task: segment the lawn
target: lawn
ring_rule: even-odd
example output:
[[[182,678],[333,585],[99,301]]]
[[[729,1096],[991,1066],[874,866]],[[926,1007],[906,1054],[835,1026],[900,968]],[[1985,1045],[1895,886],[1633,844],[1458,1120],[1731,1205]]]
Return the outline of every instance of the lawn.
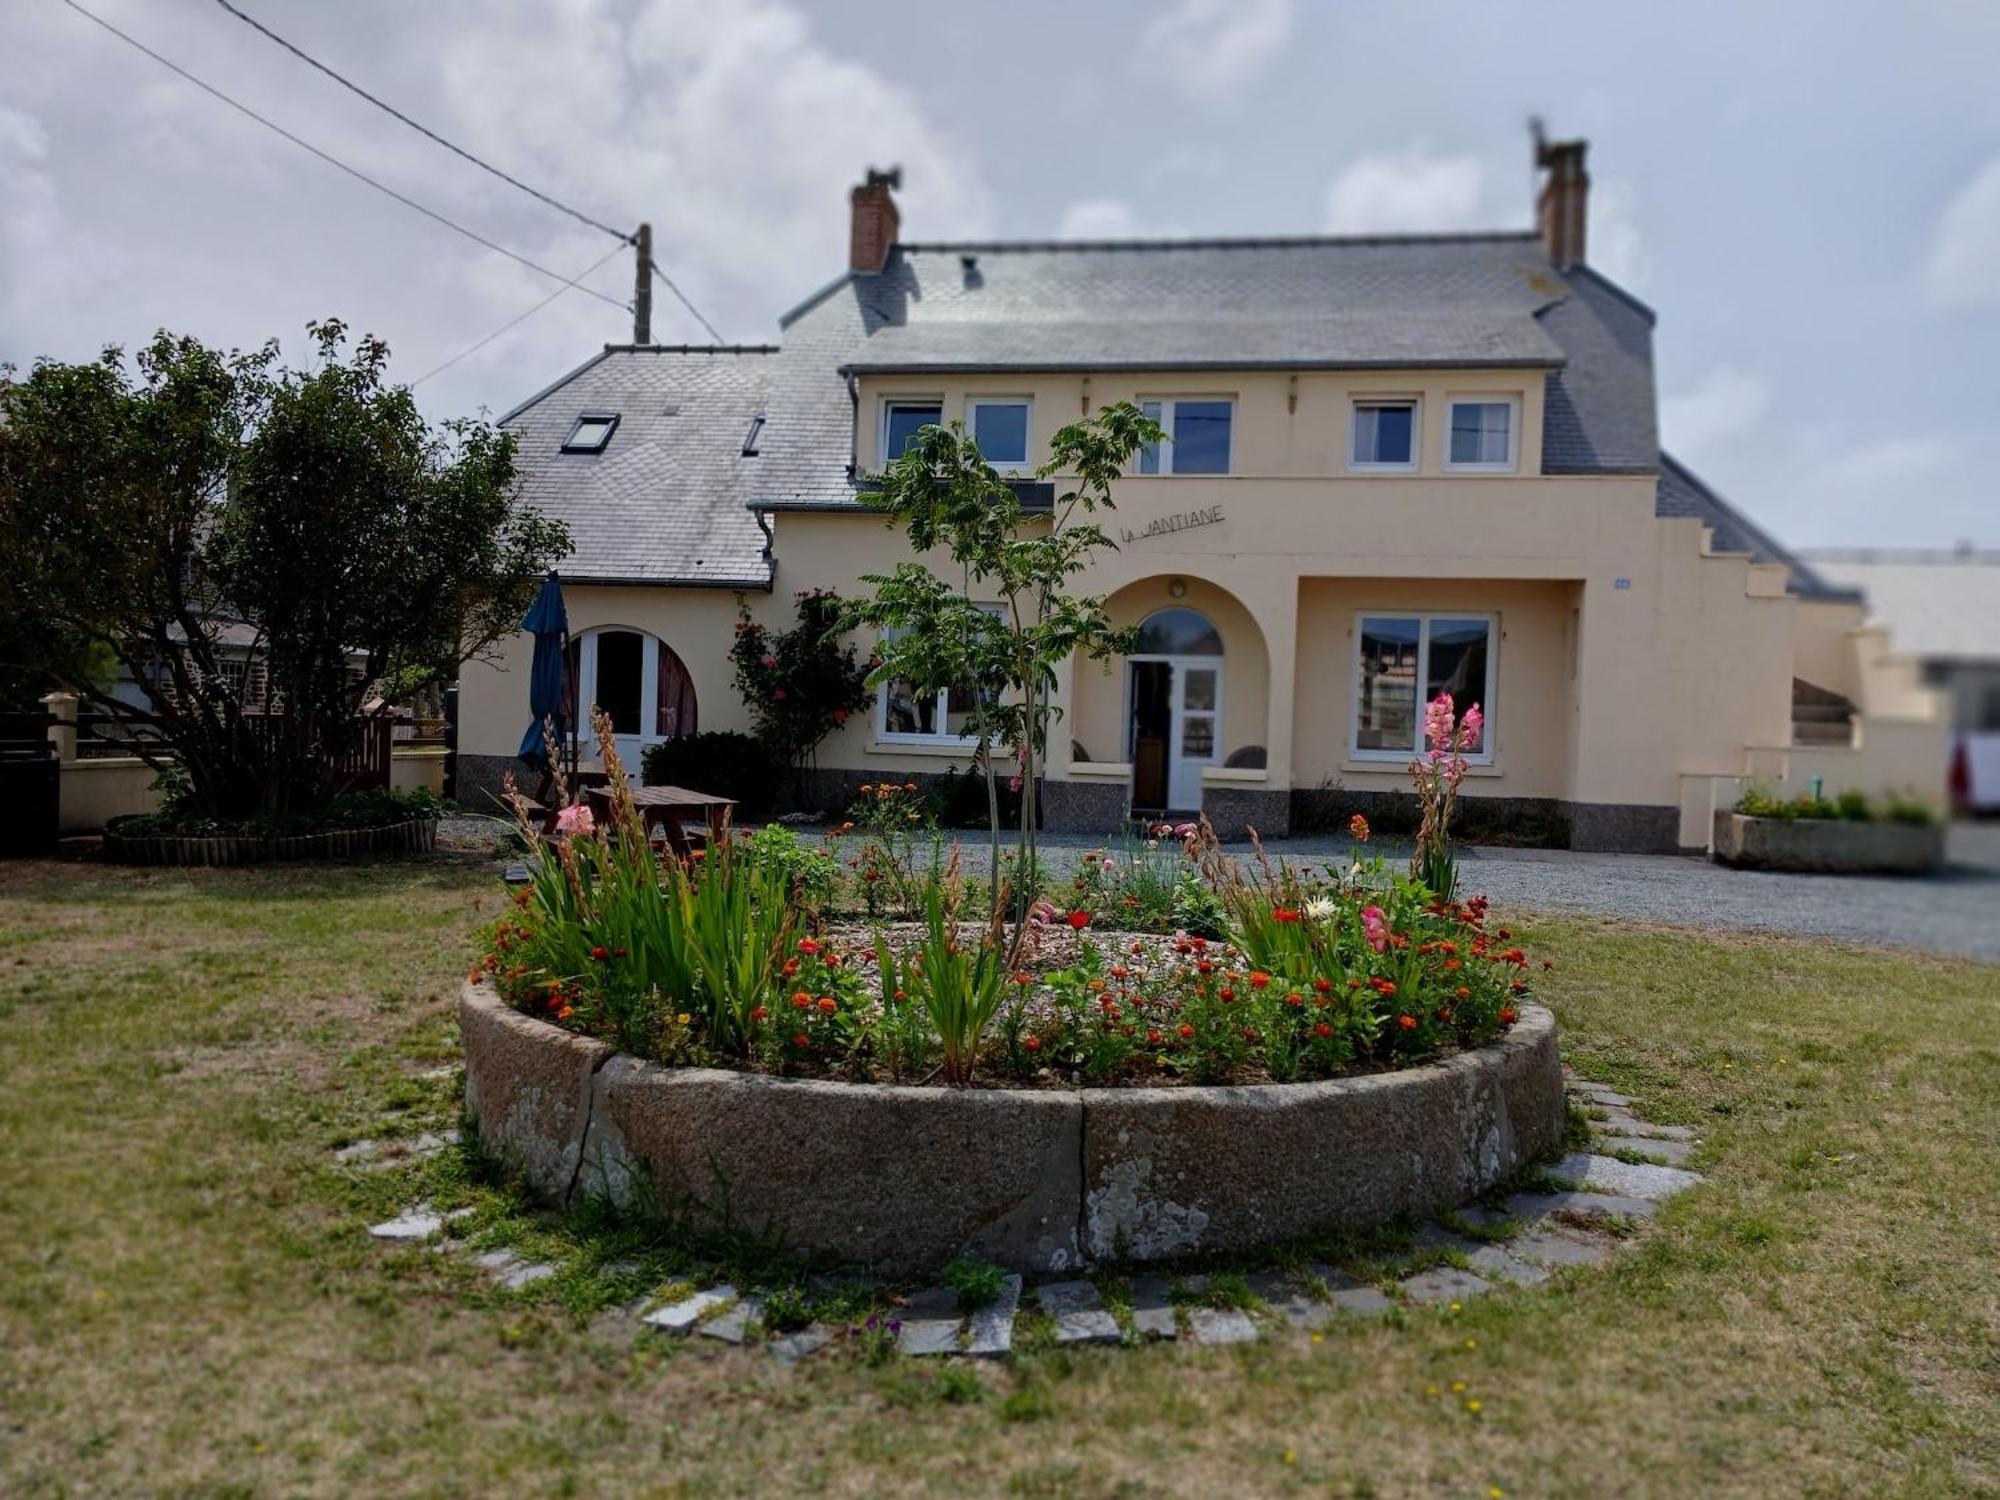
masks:
[[[23,1495],[982,1493],[1033,1495],[1973,1495],[2000,1492],[2000,968],[1800,942],[1646,930],[1581,919],[1517,919],[1517,931],[1560,963],[1537,987],[1559,1017],[1570,1064],[1633,1095],[1649,1118],[1698,1127],[1707,1184],[1679,1198],[1607,1267],[1479,1302],[1212,1352],[1179,1347],[1036,1354],[974,1371],[826,1356],[789,1371],[761,1351],[668,1343],[600,1310],[634,1290],[601,1262],[630,1239],[538,1222],[454,1150],[424,1164],[369,1174],[334,1164],[336,1146],[436,1128],[458,1113],[451,1001],[470,954],[470,928],[502,900],[487,866],[439,861],[373,868],[172,873],[24,864],[0,868],[0,1494]],[[466,1232],[567,1255],[565,1274],[520,1293],[501,1292],[461,1257],[378,1247],[364,1228],[422,1193],[475,1208]],[[652,1246],[645,1275],[681,1263],[675,1246]]]

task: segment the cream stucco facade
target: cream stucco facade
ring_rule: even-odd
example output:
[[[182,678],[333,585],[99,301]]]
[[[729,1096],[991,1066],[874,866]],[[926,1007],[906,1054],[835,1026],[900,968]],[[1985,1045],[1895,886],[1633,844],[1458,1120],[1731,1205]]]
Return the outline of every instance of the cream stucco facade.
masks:
[[[1747,775],[1942,798],[1941,726],[1934,703],[1852,604],[1806,601],[1786,591],[1786,569],[1712,551],[1699,521],[1656,516],[1654,474],[1551,476],[1541,470],[1542,386],[1539,372],[1469,369],[1408,372],[1163,372],[1131,377],[866,377],[856,382],[854,443],[862,470],[878,466],[885,400],[934,400],[950,422],[980,395],[1031,400],[1029,465],[1042,461],[1052,430],[1106,401],[1196,397],[1233,403],[1229,474],[1130,476],[1119,484],[1109,530],[1126,539],[1080,583],[1130,624],[1168,607],[1196,610],[1222,641],[1219,741],[1200,779],[1202,803],[1232,822],[1284,830],[1305,795],[1378,810],[1404,793],[1404,760],[1356,753],[1357,631],[1364,617],[1433,614],[1490,621],[1489,753],[1471,768],[1464,795],[1546,813],[1581,847],[1699,847],[1712,809]],[[572,632],[618,627],[658,638],[686,665],[706,730],[748,727],[726,660],[739,596],[727,588],[570,586]],[[1063,725],[1047,765],[1053,816],[1108,828],[1131,806],[1133,701],[1129,667],[1076,661],[1062,677]],[[769,515],[773,587],[741,595],[755,616],[782,628],[797,589],[829,588],[848,596],[910,554],[901,538],[870,512],[824,510]],[[507,756],[522,734],[529,643],[522,636],[463,675],[459,748],[474,755]],[[964,745],[886,740],[865,714],[831,736],[819,752],[821,770],[853,777],[932,772],[970,760]],[[1445,461],[1446,412],[1464,394],[1512,402],[1520,425],[1506,472],[1452,472]],[[1384,395],[1418,401],[1418,460],[1404,472],[1352,472],[1347,464],[1355,400]],[[1859,717],[1852,745],[1794,749],[1791,708],[1795,677],[1851,699]]]

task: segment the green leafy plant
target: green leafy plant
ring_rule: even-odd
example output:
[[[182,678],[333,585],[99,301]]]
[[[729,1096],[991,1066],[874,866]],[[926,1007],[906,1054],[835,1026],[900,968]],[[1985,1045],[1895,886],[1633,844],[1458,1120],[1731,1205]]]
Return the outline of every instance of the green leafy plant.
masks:
[[[954,1259],[943,1272],[945,1283],[955,1292],[960,1309],[970,1312],[991,1304],[999,1297],[1008,1275],[1004,1268],[974,1257],[965,1256]]]
[[[958,920],[962,894],[956,875],[957,859],[955,851],[945,878],[926,890],[921,936],[915,951],[891,972],[892,959],[884,950],[879,957],[886,983],[903,992],[923,1011],[938,1042],[943,1080],[953,1085],[969,1084],[984,1035],[1007,995],[1008,975],[999,920],[995,917],[982,935],[969,943],[959,935]]]

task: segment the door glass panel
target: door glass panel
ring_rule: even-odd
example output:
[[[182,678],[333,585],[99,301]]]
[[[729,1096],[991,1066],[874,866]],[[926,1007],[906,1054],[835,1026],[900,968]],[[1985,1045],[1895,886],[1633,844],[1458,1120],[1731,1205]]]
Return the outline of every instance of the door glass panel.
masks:
[[[606,631],[597,635],[595,702],[610,717],[615,734],[634,735],[640,733],[640,711],[642,688],[643,640],[637,633],[626,631]]]
[[[1211,711],[1215,708],[1216,672],[1212,669],[1187,669],[1184,674],[1184,709],[1191,711]]]
[[[1209,714],[1188,714],[1183,721],[1181,737],[1181,752],[1184,757],[1195,760],[1206,760],[1213,757],[1215,742],[1214,717]]]
[[[1361,620],[1360,665],[1357,704],[1356,747],[1361,750],[1409,751],[1416,749],[1417,677],[1421,622],[1414,618],[1368,617]]]

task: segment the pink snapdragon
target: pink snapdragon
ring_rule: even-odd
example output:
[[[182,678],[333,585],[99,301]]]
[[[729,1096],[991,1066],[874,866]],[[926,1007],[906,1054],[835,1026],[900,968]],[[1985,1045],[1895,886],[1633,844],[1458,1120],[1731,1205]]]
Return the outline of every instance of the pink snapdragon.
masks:
[[[594,831],[594,818],[589,805],[578,803],[560,809],[556,817],[556,830],[561,836],[588,835]]]
[[[1389,928],[1385,912],[1378,906],[1371,905],[1362,909],[1361,916],[1365,938],[1378,955],[1384,953],[1388,945]]]

